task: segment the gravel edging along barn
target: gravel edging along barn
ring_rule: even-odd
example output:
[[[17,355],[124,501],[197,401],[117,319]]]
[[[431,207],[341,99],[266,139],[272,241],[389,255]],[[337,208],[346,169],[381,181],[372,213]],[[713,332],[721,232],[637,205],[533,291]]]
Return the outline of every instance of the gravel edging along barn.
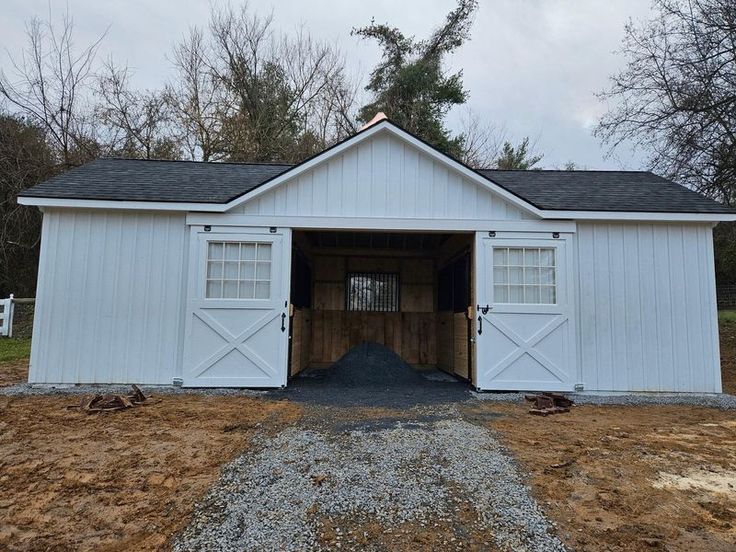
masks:
[[[604,394],[580,394],[572,393],[566,395],[574,401],[575,405],[600,405],[641,406],[664,405],[698,406],[728,410],[736,409],[736,395],[725,394],[673,393],[620,393],[608,395]],[[218,396],[244,396],[267,399],[292,399],[302,402],[305,394],[297,382],[293,391],[223,388],[183,388],[176,386],[152,386],[140,385],[146,395],[184,395],[188,394]],[[59,386],[23,383],[0,387],[0,396],[84,395],[102,393],[116,394],[130,392],[130,386],[114,384],[77,385],[65,385]],[[465,400],[461,395],[467,394],[467,400],[476,400],[492,403],[524,403],[526,393],[507,392],[499,393],[479,393],[468,389],[457,395],[458,400]],[[330,397],[328,389],[314,387],[308,394],[325,399]],[[340,391],[334,389],[336,402],[345,402],[353,400]],[[407,395],[400,392],[403,397]]]

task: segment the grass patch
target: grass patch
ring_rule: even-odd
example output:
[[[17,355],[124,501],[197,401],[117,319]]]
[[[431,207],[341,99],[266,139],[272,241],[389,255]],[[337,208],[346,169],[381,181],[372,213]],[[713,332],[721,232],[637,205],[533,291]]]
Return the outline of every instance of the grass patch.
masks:
[[[725,323],[729,324],[736,323],[736,310],[723,310],[718,312],[719,323]]]
[[[27,338],[0,338],[0,362],[19,360],[27,358],[30,356],[31,339]]]

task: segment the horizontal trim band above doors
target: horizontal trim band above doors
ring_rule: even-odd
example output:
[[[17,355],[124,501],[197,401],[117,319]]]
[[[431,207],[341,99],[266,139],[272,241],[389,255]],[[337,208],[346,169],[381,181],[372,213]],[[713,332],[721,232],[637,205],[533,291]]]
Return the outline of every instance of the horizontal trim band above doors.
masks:
[[[239,215],[218,215],[203,213],[189,213],[186,220],[188,225],[285,227],[297,229],[344,230],[367,230],[464,232],[489,231],[518,231],[575,232],[576,225],[575,221],[544,221],[538,220],[516,221],[465,220],[461,219],[422,219],[347,217],[295,217]]]

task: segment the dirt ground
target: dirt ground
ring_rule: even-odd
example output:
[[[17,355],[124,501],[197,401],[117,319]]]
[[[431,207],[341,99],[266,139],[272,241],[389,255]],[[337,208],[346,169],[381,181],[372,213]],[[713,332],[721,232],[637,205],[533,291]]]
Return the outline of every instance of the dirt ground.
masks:
[[[122,412],[90,416],[64,407],[78,402],[78,397],[0,397],[0,550],[154,550],[165,548],[170,536],[184,526],[195,503],[218,476],[220,466],[247,448],[255,431],[276,431],[301,417],[301,407],[285,401],[264,401],[241,397],[189,396],[163,396],[161,402]],[[528,415],[524,406],[483,404],[466,413],[469,418],[499,430],[505,442],[531,475],[530,485],[548,515],[559,524],[561,537],[575,550],[736,550],[736,413],[689,407],[575,407],[571,413],[543,419]],[[345,520],[323,520],[323,544],[330,545],[335,526],[354,531],[389,548],[419,549],[461,542],[470,549],[486,549],[483,534],[457,533],[457,527],[405,527],[391,534],[371,522],[353,526]],[[736,323],[720,327],[724,391],[736,394]],[[27,360],[0,363],[0,387],[27,380]],[[359,422],[386,414],[379,408],[359,412]]]
[[[469,414],[481,417],[491,411],[506,413],[504,417],[488,419],[487,424],[501,432],[502,439],[530,474],[534,495],[550,517],[559,524],[560,536],[573,550],[586,551],[616,550],[637,551],[646,549],[676,551],[706,550],[712,552],[736,550],[736,413],[702,408],[675,406],[625,407],[576,406],[570,413],[541,418],[527,414],[525,406],[483,404]]]
[[[11,385],[18,383],[26,382],[28,378],[28,360],[26,359],[6,362],[0,362],[0,387]]]
[[[0,550],[159,550],[185,523],[195,503],[218,476],[220,466],[248,448],[249,440],[255,431],[275,431],[299,417],[300,408],[284,401],[264,401],[241,397],[189,396],[163,396],[160,402],[123,411],[90,415],[64,407],[79,402],[79,397],[0,397]]]

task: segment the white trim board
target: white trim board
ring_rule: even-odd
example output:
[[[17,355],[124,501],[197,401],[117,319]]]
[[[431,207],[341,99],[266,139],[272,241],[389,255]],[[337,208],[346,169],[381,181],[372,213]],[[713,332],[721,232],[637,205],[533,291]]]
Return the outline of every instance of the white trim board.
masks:
[[[203,213],[189,213],[186,219],[187,225],[233,226],[242,227],[252,226],[267,227],[282,227],[329,230],[347,229],[352,230],[382,230],[436,232],[514,231],[527,232],[533,231],[570,233],[576,231],[576,223],[572,221],[503,221],[481,220],[382,218],[360,217],[302,217],[231,215],[215,215]]]
[[[186,211],[191,214],[204,213],[224,213],[230,209],[223,204],[187,203],[130,201],[90,200],[47,198],[25,197],[17,197],[18,204],[43,208],[98,209],[119,210],[158,211]],[[551,221],[558,219],[564,219],[582,221],[621,221],[644,222],[675,222],[716,223],[724,221],[736,221],[736,214],[726,213],[670,213],[648,212],[598,211],[567,211],[539,210],[540,219]]]

